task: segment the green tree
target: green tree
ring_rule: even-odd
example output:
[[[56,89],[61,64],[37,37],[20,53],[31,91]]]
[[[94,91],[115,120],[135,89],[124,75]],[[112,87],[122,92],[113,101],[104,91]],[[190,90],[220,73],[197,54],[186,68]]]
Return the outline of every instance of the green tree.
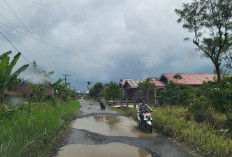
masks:
[[[58,88],[58,96],[62,98],[63,100],[67,100],[67,97],[70,96],[70,90],[68,89],[69,83],[64,84],[66,83],[62,84],[60,84]]]
[[[17,78],[20,73],[26,70],[29,65],[28,64],[24,65],[19,68],[14,72],[12,74],[12,71],[14,67],[19,59],[21,55],[21,53],[16,54],[13,59],[10,63],[10,59],[9,55],[13,52],[10,51],[5,53],[0,56],[0,104],[2,104],[4,100],[4,91],[10,87],[17,81]]]
[[[184,3],[182,9],[176,9],[175,11],[177,15],[179,15],[178,23],[183,23],[183,28],[186,29],[193,34],[192,42],[196,45],[198,50],[202,51],[204,56],[210,58],[215,67],[216,72],[218,81],[219,84],[221,80],[221,65],[224,59],[230,59],[230,57],[225,57],[232,53],[231,52],[232,42],[231,38],[232,26],[232,0],[194,0],[190,3]],[[191,38],[185,38],[188,40]]]
[[[97,83],[91,88],[90,87],[89,94],[90,96],[96,99],[97,99],[101,96],[101,92],[103,88],[102,83],[99,82]]]
[[[148,81],[143,81],[145,82],[141,82],[138,84],[138,88],[139,88],[146,91],[146,100],[148,104],[149,91],[150,92],[156,92],[154,91],[155,89],[155,85],[152,83]]]
[[[110,83],[106,88],[104,92],[104,95],[106,99],[112,99],[114,103],[115,99],[119,99],[121,96],[120,86],[116,83],[114,82],[110,82]]]
[[[183,79],[181,75],[180,74],[176,74],[172,77],[175,79],[179,79],[177,80]]]
[[[160,101],[166,104],[171,105],[180,105],[185,106],[190,105],[191,101],[192,103],[195,96],[195,92],[193,88],[193,87],[187,85],[174,83],[173,81],[170,81],[165,87],[164,89],[160,91],[158,98]]]

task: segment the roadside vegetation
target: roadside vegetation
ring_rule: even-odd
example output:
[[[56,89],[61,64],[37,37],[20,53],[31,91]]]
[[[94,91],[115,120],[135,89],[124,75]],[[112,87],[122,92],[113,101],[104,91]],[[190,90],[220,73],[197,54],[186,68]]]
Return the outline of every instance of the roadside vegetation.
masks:
[[[45,102],[25,102],[25,104],[19,107],[19,106],[2,105],[0,109],[0,157],[35,156],[51,156],[51,154],[57,147],[61,140],[64,133],[67,129],[68,125],[72,119],[79,109],[79,103],[74,100],[69,100],[67,103],[59,98],[54,98],[52,100]]]
[[[100,99],[104,97],[104,98],[108,100],[112,100],[114,104],[116,101],[116,100],[120,99],[121,95],[121,93],[119,85],[115,82],[113,82],[111,81],[110,83],[105,85],[106,86],[101,85],[103,84],[99,82],[95,84],[92,88],[90,88],[89,92],[89,96],[96,100],[96,101],[100,101]]]
[[[161,105],[153,107],[154,112],[152,112],[153,121],[152,123],[153,127],[159,132],[175,139],[178,141],[188,145],[199,153],[206,156],[231,156],[232,154],[232,91],[232,77],[223,76],[219,85],[217,81],[204,83],[200,88],[193,88],[189,86],[172,82],[168,83],[164,89],[159,92],[158,97],[160,104]],[[124,108],[119,110],[127,113],[136,119],[137,117],[137,113],[135,109],[128,109]]]
[[[59,144],[62,140],[63,135],[67,130],[70,122],[79,110],[79,102],[76,100],[77,96],[74,90],[67,89],[68,84],[63,84],[61,78],[53,84],[46,83],[46,81],[41,81],[41,83],[36,83],[27,82],[34,95],[30,98],[23,97],[16,97],[5,94],[5,90],[13,91],[18,87],[22,80],[18,78],[21,72],[27,69],[29,65],[24,65],[14,71],[13,69],[20,57],[20,53],[14,56],[13,60],[10,63],[10,57],[11,51],[1,54],[0,57],[0,157],[41,156],[53,156],[59,146]],[[39,70],[34,61],[32,67],[45,79],[53,73]],[[50,87],[55,92],[45,93],[45,88]],[[9,100],[12,99],[21,99],[15,104],[11,104]]]

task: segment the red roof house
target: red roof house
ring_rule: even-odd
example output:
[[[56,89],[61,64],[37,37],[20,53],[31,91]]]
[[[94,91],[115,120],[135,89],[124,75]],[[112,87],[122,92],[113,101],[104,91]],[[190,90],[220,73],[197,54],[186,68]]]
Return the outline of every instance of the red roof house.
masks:
[[[204,82],[213,81],[216,79],[216,75],[214,74],[201,74],[183,73],[164,73],[159,77],[161,78],[148,78],[147,80],[151,82],[152,83],[154,83],[156,87],[163,87],[170,81],[172,81],[179,84],[183,84],[192,86],[197,87],[203,84]],[[182,77],[179,79],[175,79],[174,76],[176,75],[180,75]]]
[[[216,79],[216,75],[214,74],[200,74],[184,73],[163,73],[160,78],[159,81],[164,82],[165,84],[169,82],[170,81],[172,81],[176,83],[189,85],[194,86],[199,86],[203,84],[204,82],[213,81]],[[175,79],[174,76],[176,75],[180,75],[181,77],[181,79]]]

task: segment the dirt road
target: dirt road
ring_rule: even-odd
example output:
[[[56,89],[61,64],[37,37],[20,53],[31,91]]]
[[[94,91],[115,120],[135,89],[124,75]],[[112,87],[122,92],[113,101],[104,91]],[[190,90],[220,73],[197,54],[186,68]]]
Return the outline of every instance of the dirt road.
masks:
[[[74,157],[78,156],[83,157],[99,157],[97,156],[104,157],[131,157],[129,156],[138,157],[148,157],[150,156],[155,157],[159,156],[166,157],[184,157],[191,156],[188,152],[174,143],[169,141],[166,137],[156,134],[157,133],[150,134],[146,132],[139,131],[136,126],[136,121],[124,115],[120,114],[116,111],[112,109],[106,107],[104,111],[100,110],[100,105],[90,100],[84,100],[80,100],[81,106],[81,113],[78,117],[70,126],[71,131],[70,135],[66,138],[65,146],[61,148],[56,157]]]

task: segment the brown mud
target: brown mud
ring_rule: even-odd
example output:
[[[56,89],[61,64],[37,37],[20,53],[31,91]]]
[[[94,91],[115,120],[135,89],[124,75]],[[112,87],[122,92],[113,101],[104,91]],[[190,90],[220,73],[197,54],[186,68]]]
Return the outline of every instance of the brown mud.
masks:
[[[63,144],[63,146],[58,153],[58,157],[62,156],[67,157],[72,157],[73,154],[77,154],[74,156],[83,156],[81,155],[76,155],[86,152],[83,157],[87,156],[96,150],[94,156],[106,156],[110,152],[111,152],[110,156],[114,156],[116,157],[118,152],[120,152],[120,156],[133,156],[146,157],[146,155],[154,157],[160,156],[169,157],[184,157],[193,156],[193,155],[180,146],[169,140],[167,137],[154,133],[151,134],[146,131],[142,130],[138,130],[136,126],[137,123],[131,118],[125,115],[123,115],[114,110],[110,108],[106,107],[106,110],[100,110],[100,105],[90,100],[84,100],[80,100],[81,108],[81,114],[74,120],[70,126],[70,133]],[[128,155],[126,150],[131,150],[134,154]],[[115,144],[117,145],[118,149],[113,149]],[[81,150],[86,150],[84,152]]]

